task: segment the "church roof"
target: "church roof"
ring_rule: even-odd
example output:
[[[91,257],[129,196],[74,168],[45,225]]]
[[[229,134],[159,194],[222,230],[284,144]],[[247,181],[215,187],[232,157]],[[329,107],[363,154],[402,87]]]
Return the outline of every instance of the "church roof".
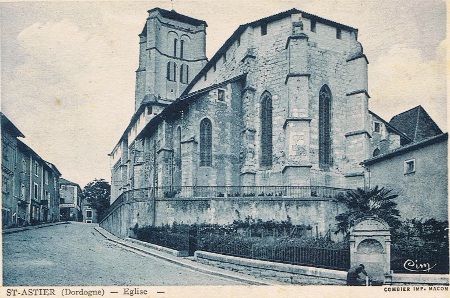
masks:
[[[177,21],[178,21],[196,26],[204,25],[207,26],[207,24],[205,21],[193,18],[179,13],[174,10],[167,10],[160,8],[157,7],[147,11],[149,14],[154,11],[158,11],[164,18],[171,19]]]
[[[442,134],[441,130],[424,109],[421,105],[420,105],[409,110],[399,114],[394,117],[388,122],[393,126],[402,132],[415,142],[419,142],[428,138]]]
[[[203,75],[217,62],[228,49],[242,34],[247,28],[252,27],[257,27],[263,24],[268,24],[288,17],[293,14],[301,14],[305,18],[312,19],[319,23],[322,23],[327,25],[332,26],[353,32],[355,32],[357,38],[358,29],[345,25],[329,20],[320,17],[294,8],[289,10],[260,19],[246,24],[240,25],[235,31],[225,42],[222,46],[203,68],[194,78],[187,87],[181,96],[186,96],[189,92]]]

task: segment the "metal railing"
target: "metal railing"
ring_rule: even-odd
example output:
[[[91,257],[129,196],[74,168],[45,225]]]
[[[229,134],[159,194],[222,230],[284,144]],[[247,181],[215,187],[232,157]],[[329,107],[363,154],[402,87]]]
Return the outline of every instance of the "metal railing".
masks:
[[[164,186],[152,188],[153,187],[128,190],[122,193],[113,203],[105,213],[105,217],[124,202],[135,201],[148,201],[154,198],[245,198],[281,197],[290,198],[325,198],[332,199],[340,194],[344,194],[351,189],[322,186]]]
[[[294,244],[284,243],[272,245],[259,245],[246,240],[233,237],[227,241],[221,241],[212,245],[203,242],[198,244],[197,249],[221,254],[260,260],[317,267],[341,270],[347,270],[350,266],[350,253],[349,249],[335,249],[300,246]]]

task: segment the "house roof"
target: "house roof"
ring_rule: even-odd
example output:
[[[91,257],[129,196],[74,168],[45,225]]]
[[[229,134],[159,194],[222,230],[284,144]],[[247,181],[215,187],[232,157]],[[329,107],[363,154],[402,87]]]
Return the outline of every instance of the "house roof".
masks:
[[[45,160],[39,155],[29,146],[22,141],[18,139],[17,140],[17,145],[19,150],[26,153],[30,154],[30,155],[34,156],[35,159],[39,161],[48,169],[53,171],[58,174],[59,177],[61,174],[59,170],[57,169],[55,165]]]
[[[386,121],[382,118],[373,112],[374,111],[369,110],[370,115],[371,114],[385,124],[386,128],[389,132],[393,132],[397,134],[401,137],[406,139],[408,143],[413,141],[411,138],[404,133],[399,130],[395,127],[390,124],[390,123]]]
[[[20,137],[24,138],[25,137],[21,131],[14,125],[12,121],[8,119],[8,117],[1,112],[0,111],[1,119],[1,124],[2,130],[5,129],[6,129],[15,137]]]
[[[222,56],[228,49],[241,35],[247,28],[252,27],[256,27],[286,18],[293,14],[302,14],[302,17],[315,20],[316,22],[321,23],[343,29],[349,31],[355,32],[357,37],[358,29],[345,25],[329,20],[320,17],[294,8],[289,10],[260,19],[246,24],[240,25],[234,32],[225,42],[222,46],[203,68],[194,78],[184,91],[182,96],[188,94],[189,92],[198,81]]]
[[[76,187],[80,188],[79,184],[72,182],[66,179],[61,177],[59,180],[60,185],[61,184],[67,185],[78,186]]]
[[[415,142],[419,142],[428,138],[439,135],[443,133],[436,123],[432,119],[424,109],[421,105],[420,105],[397,115],[392,118],[389,122],[391,125],[395,127],[406,135]]]
[[[422,140],[418,142],[414,142],[387,152],[368,159],[363,161],[361,164],[366,165],[370,165],[389,158],[400,155],[407,152],[428,146],[429,145],[448,140],[448,133],[444,133],[436,136],[431,137],[427,139]]]

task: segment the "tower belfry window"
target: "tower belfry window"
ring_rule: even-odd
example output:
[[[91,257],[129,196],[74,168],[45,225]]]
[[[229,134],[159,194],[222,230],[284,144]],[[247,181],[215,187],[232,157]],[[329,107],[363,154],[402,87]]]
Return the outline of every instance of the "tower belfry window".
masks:
[[[180,82],[184,84],[188,84],[189,82],[189,66],[185,64],[182,64],[180,68]]]
[[[178,40],[176,39],[174,39],[173,55],[173,57],[177,57],[177,52]]]
[[[180,58],[184,58],[184,40],[180,40]]]
[[[167,65],[167,80],[172,81],[176,81],[176,72],[177,66],[175,62],[168,62]]]

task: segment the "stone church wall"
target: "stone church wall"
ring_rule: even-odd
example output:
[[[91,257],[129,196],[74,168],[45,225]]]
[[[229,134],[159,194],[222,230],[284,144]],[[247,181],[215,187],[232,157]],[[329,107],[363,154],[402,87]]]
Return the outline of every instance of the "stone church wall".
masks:
[[[284,221],[290,218],[293,225],[310,225],[312,236],[324,236],[331,228],[331,236],[336,237],[333,232],[335,228],[335,216],[345,211],[344,207],[333,201],[317,199],[313,200],[284,198],[285,199],[263,198],[218,198],[210,199],[206,198],[194,199],[174,198],[170,199],[156,199],[156,217],[154,222],[156,226],[176,223],[192,224],[196,223],[217,224],[229,224],[236,220],[244,220],[248,217],[265,221],[273,220],[278,221]],[[125,237],[134,235],[132,229],[137,225],[141,227],[152,225],[153,217],[153,204],[151,200],[144,202],[128,202],[118,208],[99,225],[117,236]]]

